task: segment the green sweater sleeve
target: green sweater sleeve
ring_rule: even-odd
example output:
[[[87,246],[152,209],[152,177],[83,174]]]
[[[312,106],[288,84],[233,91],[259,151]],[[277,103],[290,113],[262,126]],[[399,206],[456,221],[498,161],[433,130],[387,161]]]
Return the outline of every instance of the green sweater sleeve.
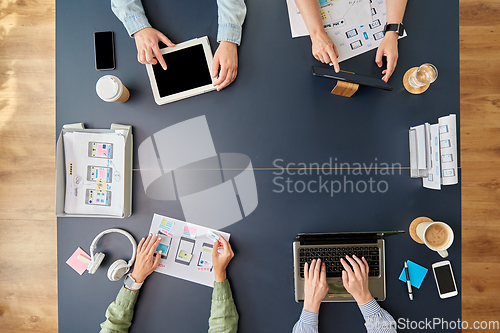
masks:
[[[134,307],[138,297],[139,291],[132,291],[122,287],[117,296],[115,301],[108,306],[106,313],[107,320],[101,324],[101,333],[127,333],[132,321],[134,311]]]
[[[212,298],[211,309],[211,315],[209,319],[209,328],[208,333],[233,333],[237,332],[238,321],[239,317],[235,306],[229,282],[227,279],[222,282],[215,282]]]

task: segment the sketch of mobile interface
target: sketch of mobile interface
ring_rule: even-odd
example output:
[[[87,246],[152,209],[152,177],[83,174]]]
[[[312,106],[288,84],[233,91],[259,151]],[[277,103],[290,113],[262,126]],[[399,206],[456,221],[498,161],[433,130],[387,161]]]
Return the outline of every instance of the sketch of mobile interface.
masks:
[[[167,258],[169,250],[171,246],[172,239],[173,238],[159,230],[158,233],[161,238],[160,244],[156,247],[156,252],[162,250],[161,259],[164,260]]]
[[[361,47],[362,45],[361,41],[359,40],[356,41],[350,44],[352,50],[354,50]]]
[[[193,253],[195,242],[196,241],[188,238],[182,237],[181,237],[178,248],[175,260],[175,262],[180,263],[185,265],[189,265],[191,261]]]
[[[378,19],[374,21],[370,24],[369,25],[370,29],[374,29],[382,25],[381,24],[381,23],[379,19]]]
[[[113,144],[108,143],[96,142],[89,142],[88,147],[88,156],[90,157],[105,158],[109,159],[113,158]]]
[[[87,169],[87,180],[91,181],[95,181],[99,179],[103,180],[107,183],[111,183],[112,181],[112,168],[107,167],[93,166],[88,166]]]
[[[347,31],[346,34],[347,38],[350,38],[355,36],[359,34],[358,33],[356,29],[354,27],[354,29]]]
[[[384,37],[384,32],[382,31],[379,32],[374,34],[373,36],[375,40],[383,39]]]
[[[203,243],[201,252],[200,253],[198,261],[197,266],[201,267],[212,268],[212,259],[213,245],[208,243]]]
[[[105,193],[98,192],[94,190],[90,189],[86,190],[85,202],[86,204],[93,205],[110,206],[111,204],[111,193],[110,191],[106,191]]]

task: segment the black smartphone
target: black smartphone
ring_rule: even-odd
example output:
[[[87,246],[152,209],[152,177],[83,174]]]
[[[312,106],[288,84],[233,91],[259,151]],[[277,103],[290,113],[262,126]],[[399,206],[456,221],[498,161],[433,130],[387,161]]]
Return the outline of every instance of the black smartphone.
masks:
[[[349,72],[341,71],[338,73],[335,72],[333,68],[325,68],[313,66],[312,69],[313,75],[318,76],[335,79],[348,82],[369,86],[378,88],[386,90],[392,90],[393,88],[381,79],[354,74]]]
[[[94,40],[95,62],[96,70],[111,70],[115,69],[114,43],[114,37],[112,31],[104,31],[100,32],[94,32]]]

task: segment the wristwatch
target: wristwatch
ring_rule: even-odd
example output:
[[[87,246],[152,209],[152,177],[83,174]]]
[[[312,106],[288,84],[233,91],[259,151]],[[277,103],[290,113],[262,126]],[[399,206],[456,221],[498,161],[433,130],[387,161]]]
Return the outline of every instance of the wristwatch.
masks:
[[[143,284],[144,283],[137,283],[131,275],[132,274],[128,274],[125,279],[124,282],[125,287],[126,287],[129,289],[135,290],[139,290]]]
[[[394,24],[387,24],[387,22],[384,28],[384,36],[387,31],[397,31],[399,36],[403,36],[404,30],[404,26],[402,23]]]

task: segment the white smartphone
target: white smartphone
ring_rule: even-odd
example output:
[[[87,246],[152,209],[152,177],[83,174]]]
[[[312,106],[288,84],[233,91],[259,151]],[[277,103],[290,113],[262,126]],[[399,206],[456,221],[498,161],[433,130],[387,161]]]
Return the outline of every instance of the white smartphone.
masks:
[[[447,261],[441,261],[433,264],[432,267],[438,291],[439,295],[441,299],[452,297],[458,295],[458,291],[452,269],[450,261],[446,260]]]

